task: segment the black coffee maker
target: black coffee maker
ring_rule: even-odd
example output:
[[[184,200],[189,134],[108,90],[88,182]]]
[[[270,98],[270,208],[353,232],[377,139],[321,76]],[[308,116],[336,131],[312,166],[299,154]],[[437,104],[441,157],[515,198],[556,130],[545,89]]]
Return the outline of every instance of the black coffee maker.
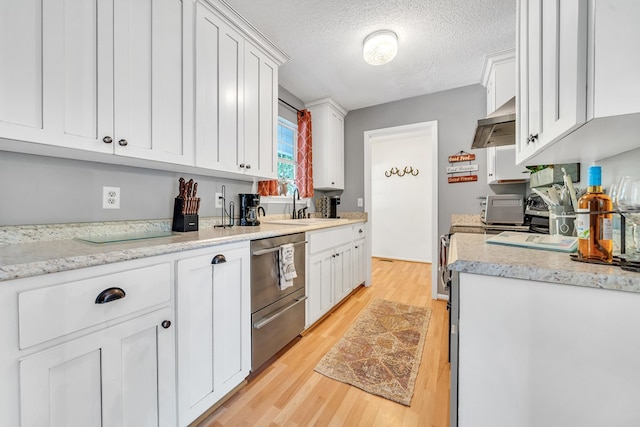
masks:
[[[240,226],[256,226],[260,225],[260,221],[258,219],[260,209],[264,217],[265,213],[264,208],[260,206],[260,195],[251,193],[239,193],[240,205]]]

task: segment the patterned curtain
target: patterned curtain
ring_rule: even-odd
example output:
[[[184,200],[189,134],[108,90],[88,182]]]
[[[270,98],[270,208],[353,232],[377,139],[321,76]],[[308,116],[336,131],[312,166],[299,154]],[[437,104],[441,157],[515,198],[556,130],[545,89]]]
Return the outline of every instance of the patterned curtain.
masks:
[[[306,109],[298,112],[297,160],[298,166],[295,183],[301,198],[313,197],[314,193],[313,188],[312,147],[312,138],[311,113]],[[278,188],[278,180],[258,181],[258,193],[262,196],[275,196],[279,195]]]
[[[296,184],[301,198],[308,198],[314,196],[313,181],[312,152],[312,128],[311,113],[306,109],[298,112],[298,127],[297,156],[298,168],[296,176]]]

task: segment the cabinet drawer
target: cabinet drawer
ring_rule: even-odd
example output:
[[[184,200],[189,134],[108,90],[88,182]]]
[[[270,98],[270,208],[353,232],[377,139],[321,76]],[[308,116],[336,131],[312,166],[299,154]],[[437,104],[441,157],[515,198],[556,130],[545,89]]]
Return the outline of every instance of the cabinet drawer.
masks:
[[[21,350],[37,344],[147,308],[171,300],[171,266],[168,262],[147,267],[139,268],[23,292],[18,295],[19,336]],[[124,297],[101,304],[96,302],[98,295],[109,288],[120,288],[126,293]]]
[[[352,239],[355,241],[355,240],[364,239],[366,238],[366,228],[364,223],[360,223],[362,224],[357,224],[352,227],[353,233]]]
[[[341,227],[343,228],[332,229],[324,231],[312,232],[308,234],[309,248],[309,253],[316,253],[350,242],[352,233],[351,227]]]

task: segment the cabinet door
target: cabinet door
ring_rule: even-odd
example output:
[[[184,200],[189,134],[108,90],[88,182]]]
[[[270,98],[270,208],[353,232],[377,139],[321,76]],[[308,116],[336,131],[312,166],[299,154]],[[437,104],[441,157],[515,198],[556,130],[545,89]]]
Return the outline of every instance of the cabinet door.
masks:
[[[366,281],[366,259],[365,240],[361,239],[354,242],[353,250],[352,263],[352,276],[353,278],[352,283],[354,288],[362,284]]]
[[[309,272],[307,290],[307,326],[309,326],[319,319],[334,306],[333,285],[333,278],[332,267],[334,256],[333,250],[328,250],[309,257]]]
[[[518,34],[519,56],[518,61],[519,83],[518,118],[519,126],[517,148],[517,162],[523,161],[548,144],[553,143],[571,132],[584,123],[586,119],[587,33],[587,2],[576,0],[563,1],[521,0],[519,4],[519,23]]]
[[[247,41],[245,45],[244,70],[244,158],[243,162],[245,173],[261,178],[272,179],[277,179],[277,84],[278,70],[277,65],[256,47]]]
[[[207,7],[200,3],[196,3],[195,63],[196,77],[195,85],[196,101],[196,166],[230,172],[238,172],[242,147],[242,141],[240,124],[241,120],[242,80],[243,40],[239,34],[226,25],[222,19]]]
[[[333,276],[335,303],[339,302],[349,294],[353,288],[352,275],[353,249],[350,243],[336,248],[333,259]]]
[[[192,142],[185,137],[185,120],[183,116],[183,108],[188,101],[183,90],[183,32],[183,17],[189,15],[190,2],[178,0],[114,0],[114,50],[115,124],[114,143],[115,153],[120,155],[176,163],[192,164]]]
[[[330,190],[339,189],[344,189],[344,122],[343,115],[330,104],[326,103],[308,107],[312,114],[314,145],[313,143],[314,175],[314,188]]]
[[[174,336],[171,327],[163,328],[163,321],[171,321],[171,310],[166,308],[26,357],[20,361],[20,392],[22,425],[74,426],[175,426],[175,381]]]
[[[110,2],[73,0],[65,1],[58,0],[46,1],[27,0],[18,2],[3,2],[0,18],[0,126],[0,137],[37,143],[112,153],[113,146],[102,142],[103,137],[112,136],[113,122],[113,80],[112,47],[113,27],[102,23],[111,22],[112,6]]]
[[[215,251],[178,261],[177,306],[178,332],[178,385],[180,425],[187,425],[244,380],[249,373],[251,360],[250,335],[249,247],[232,248],[220,247]]]
[[[333,152],[334,164],[332,174],[332,185],[334,189],[344,190],[344,119],[342,115],[337,112],[332,110],[331,113],[330,128],[332,135],[333,144],[331,146],[334,151]]]

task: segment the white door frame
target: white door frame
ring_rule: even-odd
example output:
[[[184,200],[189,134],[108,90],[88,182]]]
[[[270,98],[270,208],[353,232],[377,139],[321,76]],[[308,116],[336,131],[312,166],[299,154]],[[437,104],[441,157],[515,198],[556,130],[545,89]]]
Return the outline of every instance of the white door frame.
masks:
[[[432,243],[432,258],[437,257],[439,252],[438,238],[438,140],[437,121],[429,121],[394,127],[371,130],[364,132],[364,188],[365,210],[368,214],[367,233],[370,237],[367,241],[366,249],[367,253],[367,283],[371,284],[371,266],[372,248],[371,241],[373,237],[371,233],[372,229],[371,224],[372,220],[371,201],[371,150],[372,140],[378,137],[396,134],[413,133],[422,132],[430,137],[432,162],[431,166],[432,198],[431,202],[432,208],[432,219],[431,230],[433,242]],[[432,298],[437,300],[438,296],[437,291],[438,277],[437,259],[432,259]]]

